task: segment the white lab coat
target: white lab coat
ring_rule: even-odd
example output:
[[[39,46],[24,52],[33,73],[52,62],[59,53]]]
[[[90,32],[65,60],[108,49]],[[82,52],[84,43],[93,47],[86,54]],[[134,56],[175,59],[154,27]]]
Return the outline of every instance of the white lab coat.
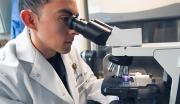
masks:
[[[61,80],[53,68],[37,49],[35,49],[30,40],[26,27],[25,30],[15,39],[9,42],[1,49],[0,54],[0,104],[86,104],[86,100],[89,99],[99,101],[103,104],[108,104],[109,100],[100,93],[100,89],[102,80],[97,80],[93,74],[91,70],[87,65],[80,57],[72,47],[71,53],[61,55],[67,72],[67,82],[69,87],[70,95],[64,86]],[[77,65],[77,69],[75,71],[72,66],[73,62]]]

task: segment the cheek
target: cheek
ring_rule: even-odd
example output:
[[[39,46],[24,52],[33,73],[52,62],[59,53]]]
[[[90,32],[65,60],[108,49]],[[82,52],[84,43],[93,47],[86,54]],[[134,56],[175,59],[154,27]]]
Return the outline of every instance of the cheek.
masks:
[[[54,21],[48,24],[46,29],[48,30],[53,34],[58,34],[62,36],[66,34],[67,34],[68,29],[66,25],[56,22],[58,21]]]
[[[60,24],[57,24],[56,29],[57,27],[58,32],[62,34],[67,34],[68,30],[68,27],[66,25],[62,24],[58,23]]]
[[[67,37],[66,37],[68,33],[66,32],[68,31],[67,28],[66,28],[63,26],[57,24],[56,26],[52,26],[51,29],[51,34],[50,32],[51,36],[48,38],[52,38],[50,39],[55,42],[53,43],[57,45],[60,44],[58,45],[63,45],[63,44]]]
[[[49,22],[44,22],[40,25],[42,26],[39,26],[41,36],[42,35],[41,39],[42,37],[44,41],[49,41],[48,43],[56,46],[57,45],[63,45],[63,44],[66,39],[67,33],[68,35],[68,30],[67,26],[65,26],[61,24],[56,21],[50,21],[52,22],[47,23]]]

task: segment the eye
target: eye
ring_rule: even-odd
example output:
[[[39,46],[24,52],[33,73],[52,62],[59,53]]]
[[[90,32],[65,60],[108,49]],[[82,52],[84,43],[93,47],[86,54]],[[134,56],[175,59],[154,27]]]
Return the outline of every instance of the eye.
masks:
[[[64,22],[68,22],[68,18],[69,20],[70,16],[60,16],[59,19],[59,21]]]

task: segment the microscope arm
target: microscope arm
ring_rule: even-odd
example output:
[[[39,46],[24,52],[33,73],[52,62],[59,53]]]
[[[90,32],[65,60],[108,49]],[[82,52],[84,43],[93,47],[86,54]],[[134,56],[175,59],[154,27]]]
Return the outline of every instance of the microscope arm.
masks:
[[[172,49],[156,50],[154,53],[154,57],[167,73],[171,76],[172,80],[171,89],[170,95],[169,104],[176,104],[176,100],[178,89],[180,74],[180,68],[178,66],[178,62],[180,54],[180,48],[175,48],[177,49]]]

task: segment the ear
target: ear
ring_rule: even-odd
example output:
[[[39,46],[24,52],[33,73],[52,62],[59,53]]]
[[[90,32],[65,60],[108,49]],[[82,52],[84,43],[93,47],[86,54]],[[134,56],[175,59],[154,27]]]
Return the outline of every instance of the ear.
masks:
[[[22,20],[26,26],[32,29],[36,29],[35,30],[37,29],[36,22],[36,17],[34,13],[30,10],[22,10],[20,14]]]

